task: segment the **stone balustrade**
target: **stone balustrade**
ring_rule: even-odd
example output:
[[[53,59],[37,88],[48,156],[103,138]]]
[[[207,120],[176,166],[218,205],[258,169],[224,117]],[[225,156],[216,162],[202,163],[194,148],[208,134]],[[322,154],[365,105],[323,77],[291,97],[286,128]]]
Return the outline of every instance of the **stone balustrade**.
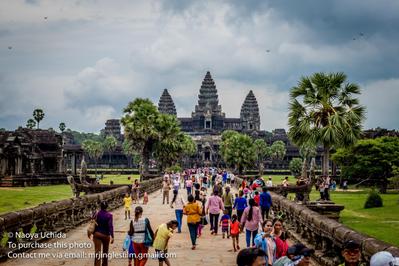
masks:
[[[369,262],[371,256],[377,252],[382,251],[387,251],[391,253],[395,256],[399,256],[399,248],[387,243],[357,232],[332,219],[313,211],[306,206],[289,200],[284,197],[271,191],[273,202],[273,210],[277,213],[284,214],[285,227],[287,228],[290,238],[296,242],[300,242],[311,248],[315,249],[314,259],[321,265],[331,266],[339,264],[341,259],[340,255],[345,241],[350,240],[355,240],[361,244],[362,261]],[[242,179],[237,177],[236,182],[237,189],[240,186]]]
[[[99,209],[99,205],[101,201],[108,201],[109,209],[111,210],[122,206],[125,193],[130,192],[130,187],[127,185],[116,186],[98,185],[90,185],[85,188],[89,192],[97,192],[101,189],[102,193],[89,194],[79,197],[66,199],[49,203],[41,204],[35,207],[18,211],[7,213],[0,215],[0,245],[0,261],[6,260],[8,252],[21,252],[27,250],[23,248],[13,248],[13,245],[24,242],[37,242],[47,240],[42,236],[49,232],[54,233],[65,232],[83,223],[89,221],[95,211]],[[142,182],[140,182],[142,195],[145,190],[148,194],[162,188],[162,177]],[[36,233],[32,239],[22,238],[17,237],[23,233],[32,233]]]

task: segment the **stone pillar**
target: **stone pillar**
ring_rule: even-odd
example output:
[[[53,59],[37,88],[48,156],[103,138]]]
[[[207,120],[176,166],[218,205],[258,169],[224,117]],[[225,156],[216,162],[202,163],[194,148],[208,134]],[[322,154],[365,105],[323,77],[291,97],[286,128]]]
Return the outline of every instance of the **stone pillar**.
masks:
[[[71,171],[72,175],[76,175],[76,154],[74,153],[72,153],[71,162]]]

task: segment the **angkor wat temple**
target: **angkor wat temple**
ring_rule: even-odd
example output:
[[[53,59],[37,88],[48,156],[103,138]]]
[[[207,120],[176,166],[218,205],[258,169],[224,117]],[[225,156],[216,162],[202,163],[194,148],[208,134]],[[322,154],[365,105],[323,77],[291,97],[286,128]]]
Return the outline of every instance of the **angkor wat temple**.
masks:
[[[256,138],[266,138],[266,131],[260,130],[260,119],[258,103],[252,90],[249,91],[242,104],[239,118],[227,118],[219,103],[218,95],[215,83],[209,71],[207,72],[200,88],[198,98],[198,103],[195,108],[190,117],[179,117],[178,120],[180,121],[182,130],[191,136],[197,145],[197,154],[192,159],[192,163],[197,166],[210,165],[218,165],[223,162],[219,154],[219,146],[221,139],[221,133],[225,130],[233,130],[246,133]],[[159,112],[173,115],[177,115],[175,106],[172,97],[166,88],[161,95],[158,105]]]

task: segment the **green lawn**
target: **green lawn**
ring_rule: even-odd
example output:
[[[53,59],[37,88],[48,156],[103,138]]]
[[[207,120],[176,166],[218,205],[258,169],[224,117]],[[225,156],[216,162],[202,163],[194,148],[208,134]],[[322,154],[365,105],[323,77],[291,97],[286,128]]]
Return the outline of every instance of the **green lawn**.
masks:
[[[6,213],[4,212],[14,211],[26,208],[35,206],[42,203],[47,202],[68,198],[72,196],[72,192],[69,185],[54,185],[50,186],[41,186],[21,188],[17,187],[13,188],[0,188],[0,213]]]
[[[397,229],[399,225],[399,194],[388,194],[382,195],[384,206],[379,208],[363,209],[367,197],[369,189],[362,189],[364,190],[350,192],[350,191],[343,192],[339,191],[331,192],[331,200],[337,204],[341,204],[345,206],[345,208],[340,214],[340,222],[349,227],[359,232],[392,244],[399,247],[399,241]],[[320,194],[313,189],[310,197],[312,201],[316,200],[320,198]],[[289,193],[288,198],[293,200],[295,196],[293,193]]]
[[[139,179],[139,175],[130,174],[132,175],[130,175],[123,174],[119,175],[104,175],[104,177],[101,181],[100,179],[100,184],[110,184],[111,179],[114,183],[115,184],[132,184],[135,179]],[[131,177],[131,180],[128,180],[128,177]]]
[[[14,211],[35,206],[45,202],[49,202],[68,198],[72,196],[71,189],[69,185],[52,185],[50,186],[40,186],[30,187],[0,188],[0,213]],[[104,178],[99,182],[102,184],[109,184],[112,179],[115,184],[131,184],[133,180],[139,177],[139,175],[104,175]],[[127,180],[128,176],[131,176],[131,181]]]

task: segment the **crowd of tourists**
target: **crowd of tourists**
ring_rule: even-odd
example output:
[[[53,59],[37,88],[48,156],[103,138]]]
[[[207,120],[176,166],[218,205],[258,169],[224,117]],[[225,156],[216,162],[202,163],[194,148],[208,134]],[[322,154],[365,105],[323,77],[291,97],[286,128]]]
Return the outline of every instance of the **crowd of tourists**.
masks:
[[[129,255],[128,265],[141,266],[147,264],[149,247],[153,246],[160,265],[171,265],[168,255],[168,244],[175,231],[180,235],[183,225],[183,217],[186,216],[186,222],[189,234],[188,242],[192,250],[196,250],[199,239],[204,233],[204,227],[209,226],[210,235],[231,239],[232,251],[238,253],[236,260],[237,265],[275,265],[280,266],[309,265],[311,256],[315,251],[301,244],[294,244],[288,237],[284,222],[284,218],[273,212],[273,205],[272,198],[267,189],[273,185],[271,177],[265,183],[263,178],[244,179],[239,185],[237,179],[233,173],[214,168],[201,168],[199,169],[188,169],[181,173],[165,173],[162,182],[162,202],[165,206],[165,211],[172,209],[176,218],[161,224],[154,231],[149,219],[140,205],[135,207],[133,217],[131,217],[131,209],[132,203],[140,203],[141,188],[137,179],[133,184],[131,194],[126,194],[124,199],[125,213],[125,219],[131,221],[122,247]],[[109,245],[114,239],[113,233],[112,214],[106,211],[106,203],[102,203],[101,209],[95,216],[97,223],[96,230],[92,236],[95,246],[95,252],[99,254],[102,246],[102,253],[108,253]],[[341,254],[345,260],[344,265],[358,266],[360,259],[360,244],[354,241],[347,241]],[[107,258],[96,257],[95,265],[107,265]],[[246,248],[240,248],[239,234],[244,234]],[[398,265],[396,264],[379,264],[382,255],[376,254],[381,257],[374,258],[378,262],[370,265]],[[143,193],[143,204],[148,203],[148,195]],[[288,177],[282,181],[282,186],[288,186]]]

